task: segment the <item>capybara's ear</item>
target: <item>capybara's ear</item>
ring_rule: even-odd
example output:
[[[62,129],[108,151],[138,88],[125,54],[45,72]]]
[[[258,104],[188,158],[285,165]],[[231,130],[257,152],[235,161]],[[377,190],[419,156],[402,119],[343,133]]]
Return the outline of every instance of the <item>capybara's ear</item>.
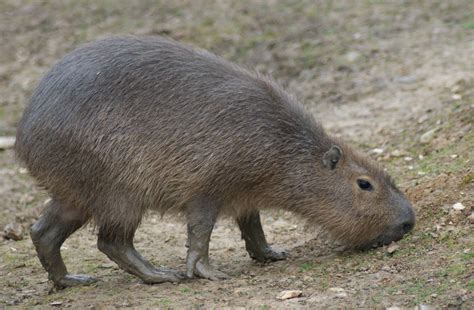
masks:
[[[334,145],[324,154],[323,158],[323,162],[324,166],[331,170],[336,168],[337,163],[338,163],[341,158],[343,153],[342,152],[341,148],[335,145]]]

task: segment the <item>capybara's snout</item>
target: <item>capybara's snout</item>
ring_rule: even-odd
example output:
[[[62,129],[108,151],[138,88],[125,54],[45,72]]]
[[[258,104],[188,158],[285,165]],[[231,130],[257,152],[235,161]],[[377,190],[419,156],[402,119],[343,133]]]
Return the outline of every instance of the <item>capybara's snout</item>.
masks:
[[[405,199],[402,204],[398,206],[400,210],[397,218],[392,225],[389,225],[384,232],[380,235],[372,242],[361,247],[362,249],[378,247],[389,244],[392,242],[397,241],[401,239],[415,227],[415,213],[413,207],[409,201]]]

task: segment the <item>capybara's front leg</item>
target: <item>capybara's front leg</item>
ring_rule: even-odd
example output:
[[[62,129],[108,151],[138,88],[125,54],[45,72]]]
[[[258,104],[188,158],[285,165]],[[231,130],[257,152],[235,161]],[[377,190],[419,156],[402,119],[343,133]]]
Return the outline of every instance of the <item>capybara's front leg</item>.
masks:
[[[261,224],[259,212],[256,211],[249,214],[242,216],[237,219],[238,224],[242,234],[242,238],[245,240],[246,248],[251,258],[252,258],[260,262],[264,262],[282,260],[286,259],[289,255],[284,251],[276,251],[271,248],[268,244],[265,237],[263,229]]]
[[[195,276],[212,280],[225,279],[229,277],[226,274],[217,270],[210,266],[208,254],[209,248],[210,237],[217,218],[219,207],[215,204],[205,199],[201,198],[188,204],[187,209],[187,223],[188,239],[187,244],[188,248],[187,261],[187,275],[190,279]]]

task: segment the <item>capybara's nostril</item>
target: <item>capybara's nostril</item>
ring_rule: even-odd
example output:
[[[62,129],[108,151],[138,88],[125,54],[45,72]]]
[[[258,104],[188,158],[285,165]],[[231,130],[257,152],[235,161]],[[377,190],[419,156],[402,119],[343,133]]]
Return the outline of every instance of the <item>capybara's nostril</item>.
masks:
[[[412,221],[408,221],[404,223],[403,222],[402,227],[403,233],[405,234],[412,230],[414,226],[414,222]]]

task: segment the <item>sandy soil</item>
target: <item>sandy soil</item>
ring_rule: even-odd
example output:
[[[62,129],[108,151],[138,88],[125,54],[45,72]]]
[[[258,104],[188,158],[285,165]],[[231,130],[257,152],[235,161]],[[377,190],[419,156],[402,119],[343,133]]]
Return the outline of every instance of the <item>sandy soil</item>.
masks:
[[[233,61],[271,74],[300,99],[331,133],[341,136],[385,165],[415,205],[418,219],[416,230],[398,244],[398,249],[390,254],[386,247],[366,252],[341,251],[323,232],[291,214],[276,211],[263,213],[264,227],[271,243],[290,252],[289,260],[265,265],[257,264],[247,256],[236,224],[227,220],[219,222],[212,236],[211,249],[212,262],[233,278],[216,282],[198,279],[178,284],[145,285],[138,279],[123,272],[96,249],[96,234],[90,227],[84,228],[67,240],[63,247],[63,254],[70,271],[98,276],[102,280],[95,285],[55,291],[39,263],[28,235],[29,227],[39,215],[47,194],[35,187],[34,182],[15,162],[12,150],[0,150],[0,229],[9,223],[19,223],[23,229],[23,241],[0,240],[0,306],[27,308],[59,307],[104,309],[124,307],[141,308],[207,308],[240,307],[264,309],[273,308],[378,308],[429,305],[444,308],[474,309],[474,236],[473,232],[474,190],[474,25],[472,1],[337,1],[176,1],[160,4],[154,1],[0,1],[0,136],[11,136],[27,100],[41,76],[57,59],[80,43],[114,34],[140,34],[165,35],[206,48]],[[137,232],[136,247],[155,264],[184,270],[185,248],[185,224],[177,219],[150,215]],[[276,298],[281,290],[302,290],[302,297],[282,301]],[[459,201],[465,208],[457,212],[451,207]]]

